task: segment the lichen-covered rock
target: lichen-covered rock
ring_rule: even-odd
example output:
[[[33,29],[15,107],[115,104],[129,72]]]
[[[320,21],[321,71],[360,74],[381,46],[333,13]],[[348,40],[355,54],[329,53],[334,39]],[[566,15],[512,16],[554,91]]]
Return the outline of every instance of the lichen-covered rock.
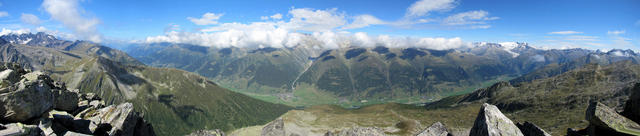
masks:
[[[27,125],[20,123],[12,123],[10,124],[4,125],[0,124],[0,136],[39,136],[44,135],[44,134],[41,129],[34,125]]]
[[[590,135],[595,135],[605,133],[620,133],[632,135],[640,135],[640,125],[625,117],[620,115],[614,110],[601,103],[597,102],[593,102],[589,104],[586,113],[585,118],[590,124],[590,132],[589,130]]]
[[[13,86],[7,87],[2,89],[7,91],[0,91],[5,93],[0,94],[0,115],[0,120],[12,122],[18,122],[25,121],[34,117],[38,117],[49,110],[53,108],[53,101],[54,97],[50,90],[50,87],[43,80],[25,81],[24,80],[19,82]]]
[[[77,107],[78,109],[79,99],[78,92],[74,92],[64,89],[53,89],[54,98],[54,109],[56,109],[64,111],[73,112]]]
[[[90,106],[98,108],[103,108],[105,106],[105,102],[102,100],[92,100],[94,101],[90,101],[89,104]]]
[[[264,127],[262,129],[261,136],[284,136],[285,134],[284,126],[284,122],[282,118],[279,118],[269,123]]]
[[[18,82],[20,79],[20,75],[18,73],[11,69],[7,69],[1,72],[0,73],[0,80],[5,80],[12,84]]]
[[[218,129],[214,129],[216,130],[199,130],[192,133],[187,136],[225,136],[225,133],[222,131]]]
[[[339,133],[338,133],[334,136],[384,136],[386,135],[382,129],[375,127],[354,127],[356,128],[352,128],[344,130],[343,130]]]
[[[0,125],[0,136],[9,135],[47,135],[70,136],[99,135],[138,136],[155,135],[152,127],[148,122],[144,121],[142,116],[135,112],[131,103],[126,103],[115,106],[110,106],[102,109],[106,103],[92,93],[88,96],[79,94],[77,90],[71,91],[67,90],[66,85],[62,82],[55,82],[48,76],[40,72],[27,72],[18,67],[10,67],[13,69],[7,69],[0,64],[0,77],[2,77],[0,89],[0,122],[12,124]],[[80,104],[83,108],[78,108]]]
[[[532,123],[528,122],[526,122],[522,124],[521,123],[517,123],[516,125],[524,135],[525,136],[552,136],[545,131],[536,125]]]
[[[132,103],[124,103],[116,106],[112,105],[101,109],[96,110],[92,113],[88,113],[83,117],[91,121],[92,126],[89,127],[90,131],[94,132],[94,134],[99,133],[104,130],[107,135],[123,135],[127,136],[137,134],[155,135],[153,133],[149,134],[149,132],[153,132],[152,127],[147,123],[142,121],[142,117],[138,113],[134,111]]]
[[[495,106],[490,104],[484,103],[481,108],[476,119],[472,128],[469,135],[472,136],[524,136],[518,128],[511,120],[501,113],[499,109]]]
[[[418,134],[415,136],[451,136],[446,128],[442,123],[438,122],[435,123]]]

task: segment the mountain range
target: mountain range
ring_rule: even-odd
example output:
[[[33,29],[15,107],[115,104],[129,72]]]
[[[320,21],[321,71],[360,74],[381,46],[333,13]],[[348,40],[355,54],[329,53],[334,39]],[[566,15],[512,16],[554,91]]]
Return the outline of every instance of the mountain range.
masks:
[[[468,93],[476,89],[488,86],[496,82],[515,78],[513,82],[529,81],[558,74],[590,63],[609,64],[623,60],[630,60],[634,63],[639,62],[640,56],[631,50],[611,50],[606,52],[583,49],[539,49],[524,43],[509,42],[503,43],[475,43],[470,46],[446,50],[436,50],[410,47],[406,48],[391,48],[382,46],[366,47],[355,45],[334,49],[322,49],[312,45],[318,41],[309,41],[305,44],[287,48],[276,48],[266,47],[262,48],[210,47],[186,44],[160,43],[138,44],[129,46],[124,50],[133,57],[150,66],[176,68],[197,73],[208,78],[225,87],[263,100],[295,106],[306,106],[320,104],[337,104],[345,106],[362,105],[389,102],[411,103],[422,102],[430,102],[448,96]],[[534,76],[522,76],[532,72],[541,73]]]
[[[155,68],[146,66],[124,52],[94,43],[83,41],[69,41],[57,39],[53,36],[43,33],[34,34],[13,34],[0,36],[0,55],[1,61],[21,64],[24,68],[43,72],[51,76],[54,80],[65,82],[67,87],[78,89],[83,93],[94,93],[103,99],[108,104],[117,104],[127,102],[132,103],[138,111],[145,115],[145,120],[149,121],[158,135],[183,135],[199,129],[216,128],[226,130],[265,123],[274,119],[291,108],[287,106],[269,103],[227,90],[199,75],[180,70],[165,68]]]

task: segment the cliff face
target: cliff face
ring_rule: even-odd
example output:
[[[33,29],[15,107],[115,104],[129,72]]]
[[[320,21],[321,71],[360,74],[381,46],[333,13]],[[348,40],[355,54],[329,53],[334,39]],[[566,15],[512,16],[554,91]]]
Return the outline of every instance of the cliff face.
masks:
[[[82,94],[75,90],[67,90],[65,83],[53,81],[49,76],[37,71],[33,72],[27,70],[23,70],[18,64],[10,63],[6,63],[0,66],[0,124],[0,135],[72,135],[76,134],[99,135],[155,135],[152,126],[143,119],[142,115],[134,111],[134,106],[130,103],[125,103],[117,105],[111,105],[107,106],[101,99],[93,94]]]

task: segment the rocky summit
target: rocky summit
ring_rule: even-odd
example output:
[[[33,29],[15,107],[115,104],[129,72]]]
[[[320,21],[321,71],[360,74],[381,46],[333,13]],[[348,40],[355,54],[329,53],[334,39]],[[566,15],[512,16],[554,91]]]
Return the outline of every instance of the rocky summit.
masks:
[[[0,77],[2,88],[0,88],[0,135],[21,135],[34,136],[43,135],[47,136],[56,135],[83,135],[138,136],[155,135],[152,126],[144,120],[142,115],[134,111],[134,106],[130,103],[124,103],[117,105],[112,105],[106,106],[102,100],[94,94],[81,94],[76,90],[70,90],[66,88],[65,83],[53,81],[49,76],[37,71],[31,71],[22,69],[18,64],[8,63],[4,63],[0,68]]]

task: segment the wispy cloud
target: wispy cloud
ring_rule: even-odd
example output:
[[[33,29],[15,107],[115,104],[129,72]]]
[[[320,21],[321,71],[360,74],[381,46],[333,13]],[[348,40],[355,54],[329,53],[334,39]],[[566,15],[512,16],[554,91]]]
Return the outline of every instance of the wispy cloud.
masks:
[[[549,32],[548,34],[561,35],[577,34],[581,34],[584,32],[572,31],[557,31],[553,32]]]
[[[186,18],[197,25],[209,25],[218,24],[218,22],[217,22],[223,14],[219,14],[207,12],[208,13],[203,14],[201,18],[189,17]]]
[[[276,14],[269,16],[261,16],[261,20],[269,20],[267,19],[279,20],[283,18],[283,15],[279,13],[276,13]]]
[[[351,29],[367,27],[371,25],[377,25],[384,24],[388,24],[388,22],[383,21],[379,19],[374,16],[370,15],[358,15],[360,16],[356,16],[354,20],[351,24],[345,25],[347,26],[342,27],[342,29]]]
[[[49,13],[52,19],[60,22],[66,27],[71,29],[74,33],[74,34],[83,39],[95,42],[102,42],[103,36],[97,31],[97,26],[100,22],[97,18],[93,17],[88,17],[82,13],[87,13],[80,6],[77,0],[45,0],[42,4],[43,9],[48,13]]]
[[[623,34],[627,31],[623,30],[616,30],[612,31],[607,31],[607,34],[612,35],[618,35]]]
[[[5,11],[0,11],[0,19],[1,17],[5,17],[9,16],[9,13]]]
[[[485,21],[495,20],[500,18],[498,17],[490,17],[488,12],[483,10],[479,10],[475,11],[471,11],[455,14],[444,19],[442,22],[445,25],[453,26],[470,25],[471,28],[481,28],[485,29],[490,27],[490,25],[485,25],[488,23]]]
[[[38,17],[32,14],[21,13],[21,18],[20,18],[22,22],[33,25],[37,26],[38,24],[39,26],[42,21],[38,18]]]
[[[571,35],[573,36],[569,36],[565,37],[565,40],[574,41],[598,41],[598,38],[600,37],[594,36],[589,36],[575,35]]]
[[[447,11],[452,9],[456,7],[458,3],[454,0],[420,0],[414,3],[408,8],[405,16],[408,17],[417,17],[424,16],[429,14],[429,12],[438,11]]]

